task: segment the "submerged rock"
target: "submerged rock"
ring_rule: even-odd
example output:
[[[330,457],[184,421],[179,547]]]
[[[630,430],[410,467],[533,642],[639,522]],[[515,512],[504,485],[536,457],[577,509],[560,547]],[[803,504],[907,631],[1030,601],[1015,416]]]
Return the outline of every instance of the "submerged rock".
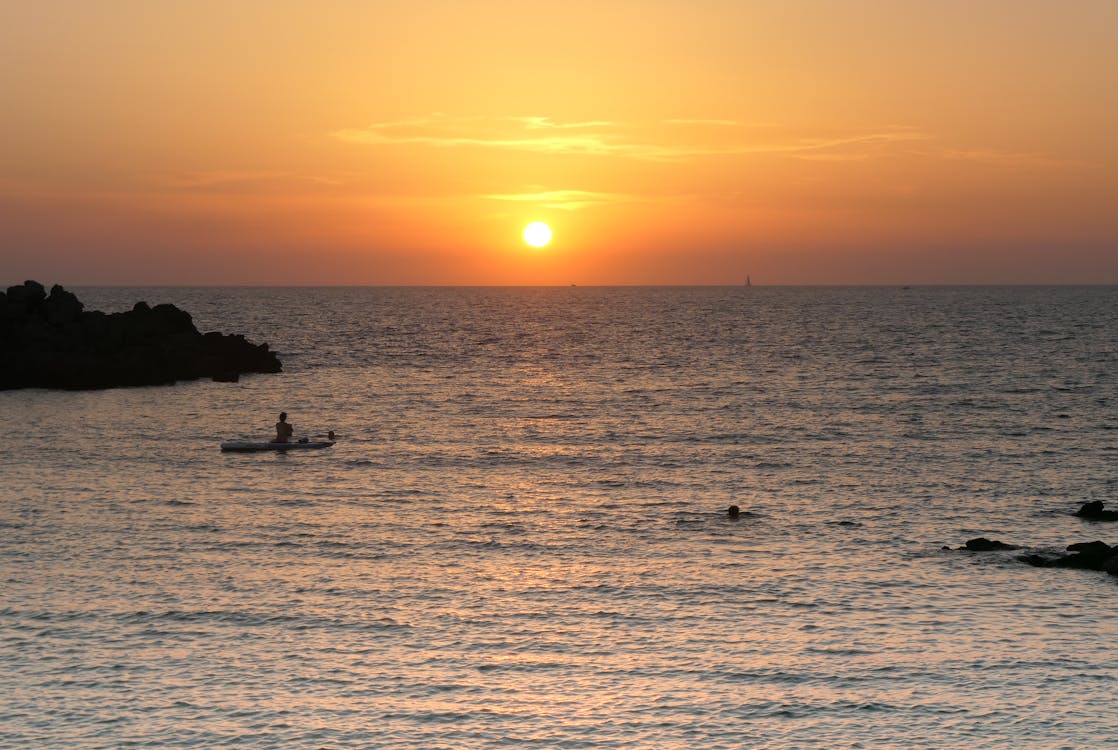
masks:
[[[1036,554],[1024,555],[1017,557],[1023,562],[1036,567],[1055,567],[1103,571],[1118,577],[1118,546],[1111,546],[1098,540],[1090,542],[1070,544],[1066,549],[1070,554],[1054,557],[1048,557]]]
[[[1011,550],[1021,549],[1020,547],[1002,542],[997,540],[991,540],[984,537],[979,537],[967,541],[963,547],[957,548],[961,550],[978,551]]]
[[[282,371],[282,363],[266,344],[253,344],[240,335],[202,334],[194,326],[190,314],[170,304],[149,305],[138,301],[131,311],[111,314],[84,311],[84,304],[72,293],[55,284],[48,295],[42,284],[29,280],[0,294],[0,390],[33,387],[78,390],[164,384],[207,377],[229,381],[244,373],[276,373]]]
[[[1066,548],[1071,554],[1060,557],[1053,561],[1053,566],[1096,570],[1101,570],[1110,558],[1118,554],[1118,550],[1100,541],[1071,544]]]
[[[1034,567],[1055,568],[1065,568],[1102,571],[1118,577],[1118,545],[1112,546],[1098,540],[1090,542],[1074,543],[1067,546],[1066,551],[1071,554],[1059,555],[1030,553],[1016,556],[1016,559]],[[958,551],[976,551],[1017,550],[1021,547],[982,537],[967,540],[965,545],[953,549]],[[953,548],[944,545],[943,550],[952,550]]]

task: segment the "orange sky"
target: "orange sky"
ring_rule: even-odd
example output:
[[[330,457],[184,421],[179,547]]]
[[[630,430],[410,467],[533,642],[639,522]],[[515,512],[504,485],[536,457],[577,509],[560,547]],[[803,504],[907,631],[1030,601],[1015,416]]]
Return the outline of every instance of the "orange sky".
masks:
[[[229,0],[164,3],[147,0],[40,0],[0,3],[0,285],[32,278],[53,284],[739,284],[746,277],[768,284],[981,283],[1118,283],[1118,3],[1113,0],[857,0],[523,1]],[[527,248],[519,233],[533,219],[550,223],[556,239],[544,251]]]

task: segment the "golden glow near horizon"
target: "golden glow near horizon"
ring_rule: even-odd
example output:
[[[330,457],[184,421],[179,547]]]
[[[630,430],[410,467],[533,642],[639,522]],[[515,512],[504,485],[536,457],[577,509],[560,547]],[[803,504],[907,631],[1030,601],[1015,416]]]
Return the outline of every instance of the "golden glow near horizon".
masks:
[[[523,232],[523,238],[526,243],[534,248],[542,248],[548,245],[552,238],[552,232],[549,226],[542,222],[531,222],[526,226]]]
[[[0,285],[31,278],[67,284],[736,284],[748,274],[758,283],[1118,283],[1118,44],[1118,3],[1102,0],[1069,3],[942,0],[858,0],[846,3],[709,0],[698,3],[570,0],[566,2],[326,0],[318,4],[201,0],[188,6],[129,0],[101,2],[7,3],[0,11],[0,82],[6,102],[0,137]],[[510,229],[528,216],[563,216],[562,248],[543,254],[512,247]]]

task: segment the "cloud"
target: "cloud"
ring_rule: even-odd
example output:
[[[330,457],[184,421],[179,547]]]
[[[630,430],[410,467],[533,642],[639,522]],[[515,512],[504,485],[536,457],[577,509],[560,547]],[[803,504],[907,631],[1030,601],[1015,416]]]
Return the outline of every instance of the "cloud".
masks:
[[[912,128],[894,128],[877,132],[855,133],[826,137],[820,136],[796,137],[779,132],[763,141],[757,131],[762,128],[779,131],[775,126],[744,123],[732,120],[677,119],[644,124],[607,121],[557,122],[545,117],[459,118],[436,116],[378,123],[359,129],[341,129],[330,134],[335,138],[346,142],[378,146],[417,145],[439,148],[481,148],[563,155],[580,155],[656,161],[680,161],[713,156],[756,155],[772,154],[793,156],[855,148],[862,152],[869,148],[881,149],[891,144],[927,140],[931,137]],[[716,126],[717,134],[711,135],[711,126]]]
[[[467,148],[677,164],[706,159],[764,157],[818,162],[851,163],[890,158],[916,159],[931,162],[964,162],[996,168],[1044,169],[1077,167],[1083,164],[1040,153],[1016,153],[981,147],[962,147],[944,143],[935,135],[911,126],[891,125],[877,129],[834,131],[796,129],[778,125],[726,119],[678,118],[647,122],[595,120],[563,122],[540,116],[494,117],[456,117],[438,114],[426,117],[376,123],[364,128],[336,130],[330,135],[344,142],[382,147],[415,146],[444,149]],[[548,196],[541,192],[531,199],[557,207],[584,207],[605,202],[599,193],[592,197]]]
[[[332,132],[333,137],[346,142],[374,145],[423,145],[438,148],[473,147],[565,155],[589,155],[658,160],[674,158],[672,150],[655,144],[626,141],[614,123],[602,121],[558,124],[541,117],[517,117],[486,120],[481,118],[412,120],[380,123],[360,129],[345,129]],[[551,134],[540,134],[540,131],[567,131]]]
[[[708,126],[741,127],[747,127],[747,124],[737,120],[723,119],[699,119],[678,118],[676,119],[668,119],[663,121],[665,124],[691,126],[691,125]],[[766,127],[766,125],[757,125],[753,127]]]
[[[571,211],[592,207],[623,202],[633,202],[641,199],[636,196],[614,193],[610,193],[575,190],[553,190],[547,191],[504,194],[487,194],[479,197],[492,200],[536,203],[541,207]]]
[[[530,129],[558,129],[562,130],[596,128],[607,128],[615,126],[616,123],[609,121],[592,121],[565,123],[554,123],[551,118],[543,117],[520,117],[511,119],[521,122]]]

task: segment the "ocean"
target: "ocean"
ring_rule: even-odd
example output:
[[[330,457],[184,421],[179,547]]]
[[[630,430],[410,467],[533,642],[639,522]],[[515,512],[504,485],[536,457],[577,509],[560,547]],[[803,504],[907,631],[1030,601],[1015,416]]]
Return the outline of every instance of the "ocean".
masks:
[[[1070,515],[1086,500],[1118,501],[1118,287],[1065,287],[761,288],[74,288],[88,309],[123,311],[139,300],[173,303],[192,313],[199,329],[241,333],[280,352],[284,374],[91,392],[0,391],[0,421],[6,435],[0,466],[0,748],[1095,748],[1118,743],[1118,579],[1099,572],[1029,568],[1009,553],[944,550],[981,535],[1047,553],[1079,541],[1118,543],[1118,524],[1090,523]],[[269,438],[281,410],[302,437],[336,431],[339,443],[329,450],[257,454],[221,453],[221,440]]]

